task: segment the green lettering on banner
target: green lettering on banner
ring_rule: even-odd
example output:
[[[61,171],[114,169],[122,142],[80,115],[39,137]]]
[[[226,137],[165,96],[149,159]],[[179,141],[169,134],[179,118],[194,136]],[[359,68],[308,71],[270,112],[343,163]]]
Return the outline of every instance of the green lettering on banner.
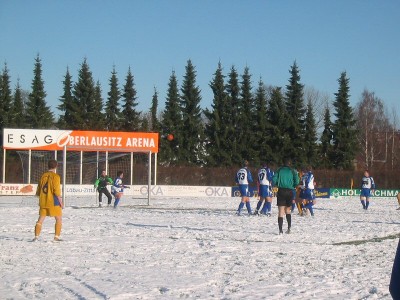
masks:
[[[336,198],[343,197],[347,197],[360,196],[360,189],[347,189],[335,188],[331,188],[330,191],[331,197]],[[390,189],[392,190],[381,189],[377,189],[372,193],[372,197],[379,198],[389,198],[396,197],[400,190],[396,190]]]

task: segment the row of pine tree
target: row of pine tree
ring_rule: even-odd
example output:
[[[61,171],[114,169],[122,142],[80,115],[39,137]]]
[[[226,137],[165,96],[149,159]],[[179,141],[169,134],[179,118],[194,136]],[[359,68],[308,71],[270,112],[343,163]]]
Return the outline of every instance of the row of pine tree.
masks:
[[[233,65],[225,76],[220,62],[209,85],[213,93],[212,107],[202,110],[200,104],[202,99],[200,90],[196,82],[196,71],[192,61],[188,59],[181,87],[174,72],[170,75],[164,110],[158,114],[158,94],[155,88],[150,112],[142,112],[137,110],[138,100],[133,75],[130,68],[120,89],[117,74],[114,67],[109,82],[109,90],[106,102],[102,97],[102,89],[99,82],[95,83],[88,63],[84,58],[75,83],[68,69],[64,77],[63,87],[58,108],[60,114],[57,120],[46,102],[45,84],[42,78],[42,69],[41,60],[38,54],[35,60],[31,92],[23,91],[18,82],[13,92],[10,86],[10,76],[6,63],[0,77],[0,128],[35,128],[40,129],[53,128],[83,130],[128,131],[147,131],[160,132],[160,150],[159,159],[161,163],[171,165],[224,166],[236,166],[248,159],[253,166],[265,163],[277,165],[287,156],[292,158],[298,168],[307,165],[319,168],[352,169],[357,149],[355,121],[353,110],[349,101],[349,80],[345,72],[341,73],[338,82],[338,89],[333,102],[334,112],[332,117],[328,105],[326,106],[322,133],[317,133],[314,108],[312,102],[304,103],[304,86],[301,82],[299,69],[296,62],[290,67],[288,84],[284,87],[267,87],[260,78],[257,88],[253,89],[250,71],[247,66],[240,76]],[[169,134],[173,134],[174,138],[171,142],[165,138]]]

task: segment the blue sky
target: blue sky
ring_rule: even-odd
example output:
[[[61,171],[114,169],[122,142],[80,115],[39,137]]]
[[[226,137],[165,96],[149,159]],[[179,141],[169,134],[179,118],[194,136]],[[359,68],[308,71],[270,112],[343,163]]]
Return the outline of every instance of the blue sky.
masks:
[[[19,77],[22,88],[30,91],[35,57],[39,53],[41,60],[48,105],[58,114],[56,107],[63,92],[63,82],[67,66],[75,82],[81,64],[86,56],[95,81],[100,80],[105,100],[109,89],[109,80],[114,65],[122,88],[129,66],[133,72],[140,110],[147,111],[150,107],[155,87],[159,94],[159,108],[163,110],[169,78],[174,69],[181,85],[188,58],[192,60],[197,72],[197,83],[202,92],[201,108],[210,107],[213,99],[209,84],[220,60],[226,75],[233,64],[241,75],[245,66],[249,66],[254,88],[261,77],[265,84],[284,86],[288,83],[290,68],[295,60],[299,66],[302,83],[328,95],[333,99],[338,87],[337,81],[342,71],[346,71],[350,81],[351,104],[355,105],[359,101],[363,90],[367,89],[383,100],[389,111],[400,104],[400,1],[337,0],[333,1],[314,0],[290,1],[187,0],[99,1],[89,0],[49,1],[22,1],[0,0],[0,61],[2,70],[6,61],[10,74],[13,89]]]

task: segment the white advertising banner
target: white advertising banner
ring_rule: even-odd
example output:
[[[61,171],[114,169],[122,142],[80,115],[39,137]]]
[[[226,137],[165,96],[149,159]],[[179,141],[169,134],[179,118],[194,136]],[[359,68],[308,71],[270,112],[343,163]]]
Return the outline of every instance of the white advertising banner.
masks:
[[[156,197],[160,196],[163,197],[231,197],[231,187],[205,186],[184,186],[162,185],[151,186],[151,197]],[[0,184],[0,195],[35,195],[37,184]],[[94,195],[96,191],[93,185],[66,185],[66,197],[73,195],[74,196],[81,196]],[[147,197],[148,189],[148,185],[134,185],[124,190],[124,195],[128,196]]]

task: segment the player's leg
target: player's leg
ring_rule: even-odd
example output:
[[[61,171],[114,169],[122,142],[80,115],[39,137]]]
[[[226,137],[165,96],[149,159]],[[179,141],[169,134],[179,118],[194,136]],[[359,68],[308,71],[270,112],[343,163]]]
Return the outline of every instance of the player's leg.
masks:
[[[108,204],[107,202],[108,206],[110,206],[112,201],[112,197],[109,191],[107,190],[109,189],[104,189],[104,191],[103,191],[107,198],[108,202]]]
[[[240,215],[241,211],[243,208],[245,204],[245,201],[243,196],[237,210],[237,215]]]
[[[242,197],[237,211],[237,215],[240,215],[241,211],[245,204],[248,192],[248,185],[239,185],[239,190]]]
[[[255,215],[259,215],[259,212],[264,200],[266,199],[260,195],[259,201],[257,203],[256,209],[254,213]]]
[[[272,201],[272,197],[269,196],[265,198],[265,201],[264,206],[262,210],[262,212],[268,216],[271,216]]]
[[[290,202],[289,202],[286,207],[285,210],[286,218],[288,226],[288,228],[286,232],[287,233],[289,234],[291,230],[291,209]]]
[[[103,189],[99,189],[98,192],[98,197],[99,207],[103,206],[102,205],[102,199]]]
[[[55,234],[54,239],[55,241],[59,241],[60,240],[60,236],[62,227],[62,216],[55,216]]]
[[[116,207],[120,204],[119,203],[122,196],[122,193],[121,192],[117,192],[115,195],[114,208],[118,208]]]
[[[35,235],[34,240],[37,240],[39,237],[41,232],[42,226],[42,225],[46,217],[45,209],[40,209],[39,213],[39,217],[35,225],[34,232]]]
[[[293,192],[291,207],[291,212],[293,212],[296,206],[296,189],[293,189],[292,194]]]
[[[285,214],[285,206],[278,206],[278,222],[279,234],[283,234],[283,217]]]
[[[248,214],[251,215],[252,213],[250,202],[250,198],[248,197],[246,197],[245,203]]]
[[[361,189],[360,197],[360,201],[363,207],[363,209],[366,209],[366,191],[365,189]]]

